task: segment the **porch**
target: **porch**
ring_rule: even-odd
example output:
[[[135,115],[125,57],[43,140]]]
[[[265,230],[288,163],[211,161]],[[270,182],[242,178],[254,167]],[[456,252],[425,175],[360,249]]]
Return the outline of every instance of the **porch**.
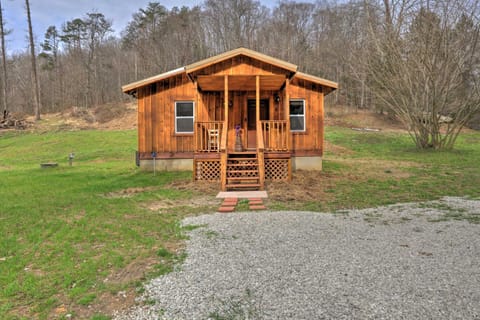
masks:
[[[194,180],[220,181],[222,191],[233,189],[251,189],[260,190],[264,189],[265,180],[288,180],[291,176],[291,138],[289,130],[289,79],[288,75],[271,74],[267,75],[199,75],[195,78],[198,91],[198,100],[202,102],[203,110],[199,110],[197,120],[194,124]],[[214,117],[215,121],[207,121]],[[213,96],[214,100],[209,99]]]
[[[278,181],[291,179],[291,156],[290,141],[288,131],[288,120],[261,120],[257,125],[262,130],[256,130],[255,148],[246,148],[238,143],[242,136],[238,131],[235,137],[236,142],[234,148],[228,148],[228,127],[224,121],[195,121],[194,136],[195,145],[193,174],[195,180],[212,181],[221,182],[221,191],[232,190],[263,190],[266,180]]]

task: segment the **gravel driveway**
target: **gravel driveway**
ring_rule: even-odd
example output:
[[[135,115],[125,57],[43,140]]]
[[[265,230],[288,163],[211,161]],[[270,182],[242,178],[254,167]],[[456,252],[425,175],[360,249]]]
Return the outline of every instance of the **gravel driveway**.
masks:
[[[149,282],[138,306],[115,316],[116,320],[127,319],[480,319],[480,220],[480,200],[469,200],[461,198],[444,198],[439,201],[405,204],[362,210],[354,210],[335,213],[287,212],[271,212],[220,214],[205,215],[184,220],[183,224],[200,226],[189,233],[190,239],[187,243],[187,258],[178,270]]]

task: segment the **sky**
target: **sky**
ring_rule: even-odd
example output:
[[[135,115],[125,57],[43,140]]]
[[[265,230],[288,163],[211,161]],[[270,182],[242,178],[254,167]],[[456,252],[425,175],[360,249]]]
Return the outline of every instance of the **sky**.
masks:
[[[133,13],[137,12],[140,8],[146,8],[149,2],[156,2],[153,0],[30,0],[30,6],[33,26],[33,30],[37,44],[43,41],[44,35],[48,26],[55,25],[59,30],[62,24],[75,18],[81,18],[87,13],[96,12],[104,14],[106,18],[112,20],[113,24],[112,27],[117,35],[123,30],[131,19]],[[27,39],[27,32],[28,28],[25,10],[25,0],[0,0],[3,9],[5,26],[7,30],[12,30],[11,34],[7,36],[6,41],[7,50],[8,54],[17,53],[28,48]],[[184,0],[180,1],[170,0],[155,0],[169,9],[175,6],[180,7],[184,6],[191,7],[202,4],[204,0]],[[272,7],[278,2],[275,0],[261,0],[260,2],[267,6]]]

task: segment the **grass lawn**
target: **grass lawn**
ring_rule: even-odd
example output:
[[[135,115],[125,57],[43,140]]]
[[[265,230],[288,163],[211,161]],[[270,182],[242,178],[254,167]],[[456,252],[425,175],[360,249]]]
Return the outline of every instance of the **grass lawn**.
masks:
[[[172,205],[164,210],[151,210],[144,203],[156,202],[183,203],[205,196],[197,192],[171,187],[170,183],[189,180],[192,173],[143,173],[134,166],[134,152],[136,148],[136,131],[60,131],[45,133],[0,133],[0,319],[63,319],[68,313],[79,318],[105,319],[112,310],[132,301],[146,270],[147,277],[169,272],[175,263],[182,259],[181,248],[184,232],[178,223],[184,216],[212,210],[205,206],[189,207]],[[325,153],[324,170],[318,175],[318,192],[309,199],[271,199],[267,206],[271,209],[336,210],[345,208],[373,206],[397,202],[435,199],[445,195],[480,197],[480,133],[463,134],[459,139],[455,150],[441,152],[417,151],[408,135],[397,133],[364,133],[336,127],[328,127],[325,138],[335,147]],[[58,168],[40,169],[40,162],[59,162]],[[68,166],[67,155],[73,151],[76,156],[72,167]],[[125,301],[118,296],[126,296]]]
[[[325,166],[325,172],[347,171],[359,180],[353,183],[347,179],[338,183],[335,192],[335,201],[329,205],[332,210],[340,207],[366,207],[399,202],[430,200],[439,198],[443,196],[467,196],[476,197],[480,196],[480,133],[465,133],[458,138],[455,149],[447,151],[419,150],[415,148],[411,139],[406,133],[395,133],[357,132],[344,128],[328,128],[326,135],[326,139],[334,144],[339,145],[351,150],[350,154],[340,156],[327,152]]]
[[[114,295],[135,285],[130,277],[117,276],[132,261],[155,261],[147,264],[152,275],[169,271],[178,257],[173,252],[183,235],[177,221],[189,210],[175,210],[162,214],[143,208],[138,204],[151,200],[187,198],[191,196],[190,192],[162,188],[174,179],[191,177],[191,173],[171,173],[154,175],[138,171],[134,164],[134,152],[136,144],[136,131],[79,131],[75,132],[55,132],[43,134],[3,134],[0,138],[0,319],[32,318],[44,319],[71,314],[91,317],[90,312],[86,306],[94,302],[106,292]],[[147,191],[116,196],[114,192],[129,188],[136,188]],[[40,169],[40,162],[54,161],[60,163],[58,168]],[[74,165],[69,168],[67,158],[71,151],[75,151]]]

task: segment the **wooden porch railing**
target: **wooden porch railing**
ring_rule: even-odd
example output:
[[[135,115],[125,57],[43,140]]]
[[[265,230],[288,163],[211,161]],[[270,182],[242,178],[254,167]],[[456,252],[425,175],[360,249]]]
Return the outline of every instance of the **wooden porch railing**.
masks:
[[[265,164],[264,155],[265,147],[264,143],[263,130],[257,130],[257,154],[258,162],[259,176],[260,190],[264,190],[265,174]],[[257,128],[260,128],[261,122],[262,121],[258,121],[257,124]]]
[[[290,150],[289,141],[289,133],[287,120],[261,120],[261,125],[263,136],[263,140],[265,147],[265,151],[281,152],[285,152]]]
[[[194,133],[195,141],[195,152],[220,152],[220,136],[223,128],[224,122],[222,121],[207,121],[205,122],[195,122],[195,129]]]

